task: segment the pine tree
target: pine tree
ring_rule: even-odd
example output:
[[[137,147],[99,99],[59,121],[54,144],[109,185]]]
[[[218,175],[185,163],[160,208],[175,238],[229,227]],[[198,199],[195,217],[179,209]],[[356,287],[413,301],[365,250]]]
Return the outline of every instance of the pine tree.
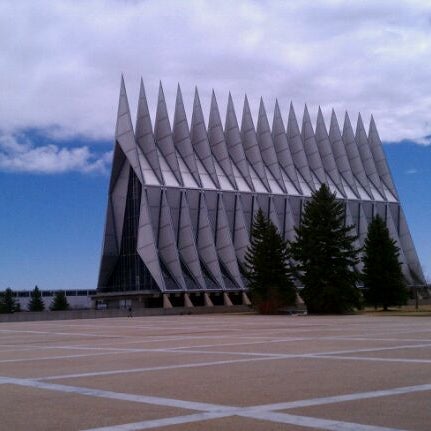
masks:
[[[260,208],[255,217],[252,228],[251,242],[246,254],[245,259],[252,302],[258,309],[262,313],[266,314],[276,312],[281,307],[288,305],[294,304],[296,300],[296,292],[292,281],[288,262],[289,258],[287,249],[287,245],[278,232],[276,226],[268,219],[264,215]]]
[[[395,241],[390,237],[389,231],[381,217],[377,215],[369,225],[367,236],[365,242],[363,260],[364,263],[363,276],[364,285],[367,289],[365,295],[366,302],[375,307],[382,306],[386,311],[390,305],[397,306],[406,304],[408,297],[408,293],[406,287],[399,260],[399,249],[396,245]]]
[[[0,312],[3,313],[12,313],[20,310],[19,304],[16,301],[13,292],[11,288],[7,288],[5,291],[0,294]]]
[[[337,200],[326,185],[322,185],[320,189],[312,194],[311,200],[305,204],[301,224],[296,230],[296,240],[290,244],[290,251],[296,263],[296,273],[303,287],[300,292],[309,313],[341,313],[349,311],[360,306],[360,294],[356,286],[358,279],[358,274],[354,267],[358,262],[358,251],[354,246],[356,237],[350,233],[354,226],[345,226],[345,212],[344,203]]]
[[[36,285],[34,289],[31,293],[31,298],[28,306],[28,310],[31,311],[43,311],[45,308],[44,302],[43,302],[41,293],[38,287]]]
[[[69,308],[69,303],[68,303],[66,295],[64,291],[57,291],[54,296],[54,297],[50,306],[50,310],[53,311],[61,311],[68,310]]]

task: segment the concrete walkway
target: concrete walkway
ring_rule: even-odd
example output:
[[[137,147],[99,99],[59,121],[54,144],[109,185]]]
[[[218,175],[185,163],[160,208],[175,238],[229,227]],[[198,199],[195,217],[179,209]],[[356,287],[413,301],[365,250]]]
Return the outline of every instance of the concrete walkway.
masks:
[[[330,317],[243,315],[208,315],[144,317],[46,322],[1,323],[0,328],[0,395],[3,413],[0,430],[84,430],[125,431],[151,429],[167,430],[329,430],[340,431],[429,430],[431,421],[431,319],[426,317],[398,317],[352,316]]]

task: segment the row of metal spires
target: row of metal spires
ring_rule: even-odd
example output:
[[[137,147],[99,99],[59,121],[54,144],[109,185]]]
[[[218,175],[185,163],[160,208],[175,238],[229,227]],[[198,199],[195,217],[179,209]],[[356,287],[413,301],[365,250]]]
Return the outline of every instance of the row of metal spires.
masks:
[[[257,125],[255,129],[247,97],[245,95],[241,125],[239,126],[232,98],[229,93],[224,129],[214,91],[212,92],[208,128],[206,126],[197,88],[195,92],[190,128],[187,119],[180,87],[177,88],[173,128],[171,128],[163,88],[160,82],[154,130],[149,111],[143,81],[141,80],[136,126],[134,132],[124,82],[122,77],[116,131],[116,138],[137,172],[139,164],[138,156],[133,153],[137,144],[142,151],[160,183],[164,184],[157,149],[161,152],[179,184],[184,186],[176,153],[180,154],[198,185],[202,187],[195,159],[197,155],[217,187],[221,188],[214,164],[213,156],[236,189],[237,187],[231,161],[235,164],[251,190],[254,191],[249,165],[253,167],[265,187],[271,192],[265,166],[270,172],[282,190],[287,193],[281,172],[282,168],[301,195],[302,191],[298,171],[312,191],[316,188],[312,173],[316,176],[320,183],[328,183],[328,175],[343,196],[347,197],[341,177],[360,199],[356,179],[372,198],[372,189],[377,189],[385,200],[388,189],[397,200],[398,195],[389,170],[375,123],[372,115],[367,135],[360,113],[354,133],[348,113],[346,113],[342,132],[335,113],[332,109],[329,131],[326,126],[322,112],[319,106],[315,131],[306,104],[300,129],[292,103],[289,109],[286,130],[277,100],[275,104],[273,120],[271,129],[262,97],[260,101]]]

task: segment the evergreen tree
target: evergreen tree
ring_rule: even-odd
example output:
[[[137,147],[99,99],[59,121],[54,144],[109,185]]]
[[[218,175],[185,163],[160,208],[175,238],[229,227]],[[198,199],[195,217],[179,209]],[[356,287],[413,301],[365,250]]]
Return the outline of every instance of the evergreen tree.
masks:
[[[363,261],[364,265],[363,274],[363,278],[364,284],[367,289],[365,295],[366,302],[375,307],[382,306],[386,311],[390,305],[397,306],[406,304],[408,298],[408,294],[400,263],[398,259],[399,255],[399,249],[396,245],[395,241],[390,237],[389,231],[381,217],[377,215],[369,225],[368,230],[367,237],[365,241]]]
[[[250,245],[246,253],[245,259],[252,302],[262,314],[275,313],[280,307],[296,303],[296,291],[292,281],[288,260],[289,259],[286,242],[282,238],[278,232],[276,226],[268,219],[264,215],[260,208],[255,217],[252,228]]]
[[[13,292],[11,288],[7,288],[5,291],[0,294],[0,312],[3,313],[12,313],[18,311],[20,311],[20,307],[18,303],[16,301]]]
[[[31,298],[28,306],[28,310],[31,311],[43,311],[45,308],[41,293],[38,287],[36,285],[34,289],[31,293]]]
[[[66,295],[64,291],[57,291],[54,296],[54,297],[50,306],[50,310],[55,311],[61,311],[68,310],[69,308],[69,304],[67,300]]]
[[[358,251],[354,246],[355,236],[350,233],[354,226],[345,226],[345,212],[344,203],[337,200],[326,185],[322,185],[320,189],[312,194],[311,200],[305,204],[301,224],[296,230],[296,240],[290,244],[290,251],[293,258],[296,262],[296,273],[303,286],[300,294],[306,305],[309,313],[341,313],[352,310],[360,306],[360,294],[356,286],[358,279],[358,274],[354,267],[358,262]]]

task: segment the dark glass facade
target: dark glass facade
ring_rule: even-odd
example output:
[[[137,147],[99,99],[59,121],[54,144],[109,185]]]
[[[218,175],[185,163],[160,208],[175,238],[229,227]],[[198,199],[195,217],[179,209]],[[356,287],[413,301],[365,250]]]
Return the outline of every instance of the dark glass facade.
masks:
[[[129,174],[127,195],[122,237],[119,257],[108,284],[102,291],[107,292],[150,290],[159,291],[155,281],[137,253],[137,235],[139,223],[139,218],[142,187],[139,180],[131,168]]]

